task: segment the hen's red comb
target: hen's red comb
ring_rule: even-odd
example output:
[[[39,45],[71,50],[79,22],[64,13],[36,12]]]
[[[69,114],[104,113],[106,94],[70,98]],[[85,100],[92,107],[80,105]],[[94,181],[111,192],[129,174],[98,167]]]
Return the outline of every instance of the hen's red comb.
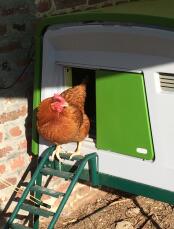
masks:
[[[54,96],[53,97],[55,100],[60,98],[60,94],[58,93],[54,93]]]

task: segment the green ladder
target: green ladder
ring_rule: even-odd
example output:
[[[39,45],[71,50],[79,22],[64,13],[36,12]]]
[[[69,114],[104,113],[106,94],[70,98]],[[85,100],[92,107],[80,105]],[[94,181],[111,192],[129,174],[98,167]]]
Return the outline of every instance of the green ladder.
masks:
[[[52,146],[43,151],[42,158],[39,163],[37,168],[34,173],[30,181],[24,191],[10,218],[5,226],[5,229],[9,228],[16,229],[32,229],[31,227],[27,227],[22,225],[18,223],[13,223],[16,218],[18,213],[20,209],[27,211],[34,216],[33,225],[34,229],[39,229],[39,216],[48,217],[46,218],[52,217],[47,229],[53,229],[67,201],[75,185],[79,179],[83,171],[85,166],[88,161],[89,171],[89,176],[92,186],[97,186],[98,182],[97,159],[98,157],[96,153],[92,153],[88,154],[83,157],[74,156],[71,160],[75,160],[78,165],[73,173],[72,172],[62,171],[61,168],[60,163],[56,163],[60,166],[55,166],[56,162],[50,162],[49,158],[54,150],[56,146]],[[70,179],[71,181],[65,193],[55,191],[41,186],[42,180],[43,175],[55,176],[63,178],[67,180]],[[58,198],[63,197],[55,213],[50,211],[49,210],[50,206],[44,203],[40,199],[43,193],[44,194]],[[23,202],[26,200],[27,196],[30,192],[34,192],[37,199],[37,205],[33,205]],[[61,153],[61,158],[69,160],[70,155],[65,153]],[[46,209],[40,208],[40,206],[48,207]]]

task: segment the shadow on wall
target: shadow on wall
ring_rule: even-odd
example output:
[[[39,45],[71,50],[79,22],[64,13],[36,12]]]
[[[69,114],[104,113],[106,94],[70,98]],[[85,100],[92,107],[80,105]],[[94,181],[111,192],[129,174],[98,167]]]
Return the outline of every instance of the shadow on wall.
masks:
[[[31,70],[31,61],[33,54],[33,49],[34,25],[36,18],[36,7],[34,1],[22,1],[14,0],[9,3],[8,1],[1,1],[0,5],[1,9],[1,16],[2,24],[0,32],[0,97],[24,97],[24,90],[25,92],[27,82],[30,82],[32,77],[28,75],[28,70]],[[25,81],[25,87],[21,88],[20,86],[18,91],[16,88],[17,84],[20,84],[24,86]]]
[[[6,22],[0,30],[0,102],[1,106],[0,115],[0,124],[8,123],[10,121],[14,121],[23,116],[25,119],[26,113],[27,115],[25,122],[25,133],[27,140],[27,152],[30,153],[31,137],[31,130],[32,102],[33,88],[34,66],[34,25],[36,22],[36,7],[34,1],[24,1],[13,0],[9,6],[9,2],[2,1],[0,4],[3,20]]]
[[[7,220],[6,219],[2,214],[2,210],[0,210],[0,229],[3,229],[5,224],[6,224]]]

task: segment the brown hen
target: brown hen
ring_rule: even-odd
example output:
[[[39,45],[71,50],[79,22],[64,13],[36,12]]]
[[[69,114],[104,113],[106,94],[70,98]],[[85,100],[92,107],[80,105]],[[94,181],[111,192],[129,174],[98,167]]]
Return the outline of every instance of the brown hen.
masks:
[[[81,84],[73,87],[66,90],[60,94],[56,94],[52,97],[46,99],[41,102],[38,108],[37,117],[37,129],[39,133],[43,138],[52,142],[56,144],[57,146],[55,150],[52,155],[52,161],[55,155],[56,155],[60,162],[61,161],[60,154],[61,150],[61,145],[66,143],[73,142],[77,142],[77,146],[76,151],[72,154],[71,159],[75,155],[80,154],[80,144],[88,134],[90,126],[89,117],[85,114],[84,107],[86,96],[86,84],[85,82]]]

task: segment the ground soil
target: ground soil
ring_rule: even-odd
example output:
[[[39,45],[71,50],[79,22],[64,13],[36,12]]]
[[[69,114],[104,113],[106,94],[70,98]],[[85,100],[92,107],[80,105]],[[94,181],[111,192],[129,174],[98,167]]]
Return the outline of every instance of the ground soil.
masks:
[[[70,216],[61,218],[54,229],[155,229],[153,228],[162,229],[174,229],[174,210],[172,205],[140,196],[135,196],[123,193],[121,193],[111,190],[107,190],[106,194],[98,197],[95,201],[88,204],[80,208],[76,211]],[[47,228],[47,222],[44,222],[40,228],[45,229]]]

